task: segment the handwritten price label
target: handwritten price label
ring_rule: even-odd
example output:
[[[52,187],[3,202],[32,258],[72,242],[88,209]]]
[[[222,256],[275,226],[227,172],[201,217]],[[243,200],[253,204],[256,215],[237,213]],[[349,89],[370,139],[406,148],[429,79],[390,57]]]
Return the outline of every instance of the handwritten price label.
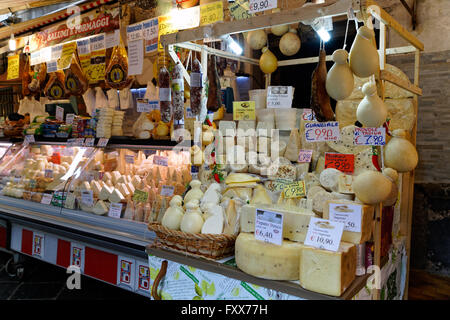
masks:
[[[354,154],[350,154],[330,153],[325,153],[325,168],[334,168],[342,172],[351,174],[354,170]]]
[[[160,195],[161,194],[162,196],[171,197],[173,195],[174,191],[174,186],[164,185],[163,185],[161,189]]]
[[[362,145],[377,146],[381,146],[386,144],[386,130],[383,126],[378,128],[355,128],[354,135],[354,145]]]
[[[342,235],[344,228],[344,223],[331,221],[318,218],[312,217],[309,224],[307,233],[304,244],[310,246],[317,248],[336,252],[338,251]]]
[[[304,181],[296,181],[285,186],[284,191],[283,189],[284,197],[285,198],[294,198],[305,197],[306,195],[305,190],[305,186]]]
[[[344,224],[344,230],[354,232],[361,232],[361,225],[362,205],[341,204],[331,203],[329,205],[329,221],[339,222]]]
[[[133,196],[132,200],[136,202],[147,202],[149,194],[146,192],[139,190],[135,190]]]
[[[223,5],[222,1],[215,1],[217,2],[210,3],[200,6],[200,25],[206,25],[214,23],[219,21],[223,21]]]
[[[302,119],[305,121],[317,121],[317,120],[313,112],[312,113],[312,109],[310,109],[304,108],[302,114]]]
[[[335,121],[333,122],[309,122],[305,123],[305,138],[307,142],[313,142],[334,141],[340,141],[340,136],[339,123]]]
[[[255,238],[258,240],[278,245],[282,245],[283,236],[283,214],[281,213],[263,210],[261,209],[256,209],[255,226]]]
[[[310,163],[312,158],[313,150],[306,149],[308,150],[300,150],[299,155],[298,162],[301,163]]]
[[[168,158],[163,156],[157,156],[155,155],[153,159],[153,164],[163,166],[168,166]]]
[[[250,0],[249,3],[249,12],[253,14],[254,13],[269,10],[277,7],[277,0]]]

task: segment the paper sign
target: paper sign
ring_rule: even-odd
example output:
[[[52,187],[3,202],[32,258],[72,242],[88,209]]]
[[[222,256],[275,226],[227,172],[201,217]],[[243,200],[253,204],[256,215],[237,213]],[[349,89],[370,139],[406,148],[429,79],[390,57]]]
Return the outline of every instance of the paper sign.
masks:
[[[302,114],[302,119],[306,121],[317,121],[317,120],[313,112],[312,113],[312,109],[310,109],[304,108]]]
[[[305,245],[310,246],[321,249],[332,251],[338,251],[342,235],[344,228],[344,223],[331,221],[313,217],[311,217],[310,222],[308,227],[308,231],[304,243]]]
[[[128,42],[128,75],[138,75],[142,74],[143,70],[143,58],[144,60],[143,53],[144,55],[143,48],[143,41],[144,40],[140,39],[139,40],[131,41]]]
[[[298,161],[300,163],[310,163],[312,158],[313,150],[309,149],[305,149],[305,150],[302,149],[301,151],[300,149]]]
[[[51,58],[51,54],[52,52],[51,47],[45,47],[40,50],[40,63],[46,63],[52,60]]]
[[[41,202],[39,203],[48,205],[50,204],[52,200],[53,194],[44,193],[42,196],[41,201]]]
[[[82,191],[81,192],[81,199],[82,203],[90,207],[91,206],[93,206],[93,191],[91,190],[84,190]]]
[[[34,233],[33,231],[33,238],[32,251],[32,255],[35,256],[42,258],[44,257],[44,247],[45,249],[44,235],[39,233]]]
[[[286,186],[293,182],[292,180],[284,179],[276,179],[273,184],[273,187],[274,191],[285,191],[283,190],[287,187]]]
[[[71,42],[63,45],[60,59],[58,61],[58,69],[63,70],[69,68],[71,64],[73,55],[75,53],[76,47],[76,42]]]
[[[267,108],[292,108],[293,92],[293,88],[290,86],[269,86],[267,92]]]
[[[148,99],[137,99],[136,102],[137,108],[137,112],[150,112],[153,110],[159,110],[159,101],[157,100],[153,100],[149,101]]]
[[[88,39],[81,39],[76,42],[77,44],[77,50],[79,55],[85,55],[90,53],[90,40]]]
[[[66,124],[73,124],[73,119],[74,121],[75,114],[71,113],[70,113],[66,115]]]
[[[105,35],[105,47],[107,48],[111,48],[119,45],[120,43],[120,31],[121,30],[117,29],[113,31],[115,32],[107,33]]]
[[[130,164],[134,164],[135,160],[134,162],[134,155],[125,155],[125,162]]]
[[[329,221],[339,222],[344,224],[344,230],[354,232],[361,232],[361,224],[362,206],[355,204],[343,204],[329,203]]]
[[[168,166],[168,158],[163,156],[156,156],[156,154],[153,158],[153,164],[163,166]]]
[[[106,49],[105,36],[105,34],[100,34],[100,35],[90,38],[90,52],[98,51]]]
[[[283,234],[283,214],[281,213],[263,210],[261,209],[256,209],[255,224],[255,238],[258,240],[282,246]]]
[[[148,198],[148,193],[140,190],[135,189],[132,199],[133,201],[140,202],[147,202]]]
[[[354,170],[354,154],[329,153],[327,151],[325,154],[325,169],[328,168],[334,168],[342,172],[351,174]]]
[[[76,138],[70,138],[72,139],[67,139],[67,146],[72,147],[76,146],[77,140]]]
[[[305,138],[307,142],[312,142],[333,141],[340,141],[340,133],[339,124],[336,120],[331,122],[309,122],[305,123]]]
[[[200,24],[201,26],[211,24],[219,21],[223,21],[223,5],[222,1],[218,1],[211,3],[200,6]]]
[[[74,141],[75,145],[76,146],[80,146],[80,147],[84,146],[84,138],[76,138],[75,143]]]
[[[255,101],[240,101],[238,102],[233,102],[233,119],[234,121],[241,120],[255,120]]]
[[[86,138],[84,142],[84,146],[89,147],[93,147],[95,143],[95,138]]]
[[[285,199],[294,198],[305,197],[306,195],[305,189],[305,185],[304,181],[296,181],[286,185],[283,190],[284,196]]]
[[[34,135],[26,135],[25,138],[25,142],[30,143],[35,143],[35,139]]]
[[[174,186],[163,185],[161,189],[160,195],[161,194],[163,196],[171,197],[173,195],[174,191]]]
[[[33,66],[41,63],[41,58],[40,54],[41,52],[39,49],[38,51],[32,52],[30,55],[30,66]]]
[[[245,20],[255,15],[249,12],[249,0],[236,0],[232,3],[229,3],[228,5],[231,16],[236,20]]]
[[[60,121],[64,121],[64,108],[60,107],[61,106],[56,106],[56,110],[55,115],[56,119]]]
[[[173,23],[173,27],[179,30],[194,28],[199,26],[200,20],[200,8],[199,6],[195,6],[193,7],[184,9],[180,9],[176,11],[172,14],[177,18],[172,21]]]
[[[107,138],[100,138],[97,143],[97,146],[100,147],[106,147],[108,143],[109,139]]]
[[[255,13],[272,9],[277,8],[277,0],[249,0],[249,12],[251,13]]]
[[[386,141],[386,130],[384,127],[374,128],[362,128],[356,127],[354,131],[354,145],[380,146],[385,145]]]
[[[158,18],[154,18],[154,19],[147,20],[142,22],[143,28],[143,35],[144,41],[145,53],[149,53],[154,51],[157,50],[158,44],[158,32],[159,34]]]
[[[59,69],[58,68],[57,60],[53,60],[48,62],[47,63],[47,73],[55,72]]]
[[[62,49],[62,44],[60,45],[58,45],[51,47],[50,59],[52,60],[56,60],[60,58],[61,57]]]
[[[128,25],[127,28],[127,38],[128,42],[134,41],[138,40],[143,39],[143,27],[142,23],[136,23],[138,24]]]
[[[158,19],[159,32],[158,33],[158,50],[159,52],[163,52],[165,50],[160,40],[160,36],[163,35],[177,32],[176,28],[174,28],[171,22],[172,18],[171,15],[166,15],[162,16],[159,16]]]
[[[8,56],[7,76],[7,80],[15,79],[19,78],[19,74],[20,62],[19,55],[14,55],[12,56]]]
[[[121,216],[122,208],[123,204],[121,203],[110,203],[110,206],[108,214],[109,217],[118,218],[122,217]]]

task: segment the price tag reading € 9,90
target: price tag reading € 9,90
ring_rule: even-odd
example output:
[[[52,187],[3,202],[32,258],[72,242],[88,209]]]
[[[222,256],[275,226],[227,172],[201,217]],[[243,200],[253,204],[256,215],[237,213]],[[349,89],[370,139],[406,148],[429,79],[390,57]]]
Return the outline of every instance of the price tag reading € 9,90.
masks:
[[[309,224],[307,234],[304,243],[305,245],[310,246],[321,249],[332,251],[338,251],[342,235],[344,228],[344,223],[331,221],[318,218],[312,217]]]
[[[306,195],[305,189],[305,185],[304,181],[296,181],[286,185],[283,190],[284,196],[284,198],[294,198],[305,197]]]
[[[281,213],[263,210],[261,209],[256,209],[255,224],[255,238],[258,240],[278,245],[282,245],[283,235],[283,214]]]
[[[333,141],[340,141],[340,133],[339,124],[336,120],[331,122],[305,122],[305,138],[307,142],[312,142]]]

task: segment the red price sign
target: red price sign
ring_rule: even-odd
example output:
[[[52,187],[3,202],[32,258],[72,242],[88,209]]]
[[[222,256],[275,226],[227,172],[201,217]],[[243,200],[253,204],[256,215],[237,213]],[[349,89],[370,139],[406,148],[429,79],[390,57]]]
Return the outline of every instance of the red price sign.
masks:
[[[354,154],[350,154],[330,153],[325,153],[325,168],[334,168],[342,172],[352,174],[354,170]]]

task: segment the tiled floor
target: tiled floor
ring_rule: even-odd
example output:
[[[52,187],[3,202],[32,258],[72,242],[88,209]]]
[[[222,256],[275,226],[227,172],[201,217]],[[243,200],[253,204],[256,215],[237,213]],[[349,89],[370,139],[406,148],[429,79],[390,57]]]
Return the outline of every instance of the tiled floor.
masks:
[[[5,265],[11,256],[5,252],[0,252],[0,300],[27,300],[31,299],[44,300],[139,300],[150,300],[148,298],[88,277],[81,276],[81,289],[77,289],[69,290],[66,285],[66,281],[69,276],[64,269],[32,258],[27,258],[24,263],[25,271],[23,278],[19,280],[10,277],[5,270]]]

